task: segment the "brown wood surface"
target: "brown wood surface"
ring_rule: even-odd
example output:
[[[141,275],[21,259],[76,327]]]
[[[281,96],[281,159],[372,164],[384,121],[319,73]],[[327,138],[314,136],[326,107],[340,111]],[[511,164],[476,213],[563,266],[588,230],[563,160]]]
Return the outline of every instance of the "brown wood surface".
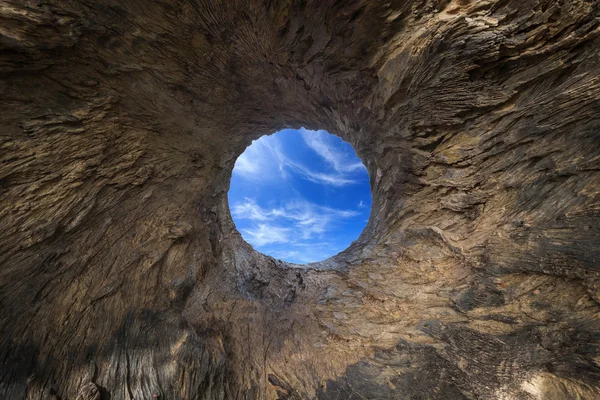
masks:
[[[0,0],[0,400],[112,399],[545,399],[600,399],[600,3],[596,0],[397,0],[385,1],[283,0]],[[300,268],[259,254],[243,241],[233,225],[227,205],[227,192],[233,163],[253,139],[285,127],[303,127],[332,131],[352,144],[370,172],[374,206],[366,230],[348,250],[330,260]]]

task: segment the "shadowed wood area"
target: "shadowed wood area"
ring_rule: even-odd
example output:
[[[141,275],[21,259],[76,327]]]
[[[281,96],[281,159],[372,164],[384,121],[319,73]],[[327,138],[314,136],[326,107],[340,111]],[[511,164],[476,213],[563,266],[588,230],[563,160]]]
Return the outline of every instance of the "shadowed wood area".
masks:
[[[220,1],[216,0],[2,0],[0,8],[0,399],[50,400],[193,399],[485,399],[546,400],[600,399],[600,3],[595,0]],[[254,139],[285,127],[328,130],[352,144],[370,172],[373,201],[371,217],[362,236],[340,255],[302,269],[254,252],[235,229],[226,202],[234,161]]]

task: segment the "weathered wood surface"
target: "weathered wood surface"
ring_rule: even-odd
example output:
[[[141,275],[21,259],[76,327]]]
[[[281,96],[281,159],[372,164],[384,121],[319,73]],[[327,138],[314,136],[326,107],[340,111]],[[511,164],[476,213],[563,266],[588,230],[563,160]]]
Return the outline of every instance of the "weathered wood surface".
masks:
[[[0,398],[5,399],[541,399],[600,399],[600,2],[593,0],[246,1],[38,0],[2,0],[0,12]],[[241,240],[229,216],[226,195],[234,160],[253,139],[282,127],[325,128],[351,142],[370,170],[374,204],[369,224],[360,239],[345,253],[305,270],[259,255]]]

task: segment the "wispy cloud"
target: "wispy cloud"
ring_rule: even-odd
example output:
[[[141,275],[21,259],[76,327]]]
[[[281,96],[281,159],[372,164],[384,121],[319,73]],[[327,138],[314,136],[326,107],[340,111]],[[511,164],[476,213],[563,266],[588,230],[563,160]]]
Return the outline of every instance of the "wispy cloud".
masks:
[[[259,180],[269,176],[278,169],[278,164],[276,160],[273,156],[271,147],[268,143],[265,136],[253,142],[237,159],[233,171],[233,173],[250,180]]]
[[[344,174],[342,170],[338,170],[334,173],[321,172],[315,171],[302,163],[293,159],[286,154],[277,138],[273,136],[265,136],[255,140],[237,160],[233,172],[246,179],[254,181],[259,181],[276,177],[284,179],[288,177],[287,172],[291,172],[306,180],[317,183],[335,186],[342,186],[357,183],[357,180]],[[356,168],[364,168],[362,164],[358,163]],[[345,168],[355,168],[348,165]]]
[[[231,213],[234,218],[246,219],[254,221],[265,221],[271,218],[273,212],[266,211],[256,204],[254,199],[245,198],[243,203],[235,203],[231,208]]]
[[[247,153],[243,153],[237,160],[235,164],[234,171],[239,174],[247,176],[251,176],[256,175],[259,171],[260,165],[256,164]]]
[[[292,251],[284,250],[278,250],[270,249],[267,250],[268,254],[274,257],[279,259],[292,260],[296,263],[309,263],[319,261],[328,258],[329,255],[325,252],[322,251],[318,252],[313,251],[307,252],[306,251],[302,252],[293,250]]]
[[[291,229],[283,227],[276,226],[269,224],[259,224],[255,227],[242,230],[243,235],[247,236],[246,239],[257,246],[262,246],[275,243],[290,243],[290,237]]]
[[[306,144],[337,171],[342,173],[360,171],[365,169],[364,165],[360,162],[353,161],[350,156],[350,155],[343,151],[333,143],[331,141],[332,136],[324,131],[310,131],[303,128],[300,132]]]
[[[317,183],[322,183],[331,185],[336,186],[342,186],[354,183],[356,183],[356,179],[351,179],[339,174],[331,174],[314,172],[307,168],[301,165],[294,163],[289,160],[287,160],[286,166],[288,166],[308,180]]]
[[[275,140],[271,140],[269,141],[265,141],[266,146],[270,149],[271,153],[278,162],[278,170],[281,171],[288,169],[305,179],[317,183],[326,184],[336,186],[342,186],[357,182],[353,179],[346,177],[339,173],[331,174],[323,172],[317,172],[299,162],[293,160],[284,153],[279,142]]]
[[[283,237],[284,233],[288,235],[290,242],[296,242],[300,239],[306,240],[325,233],[332,227],[335,222],[360,215],[357,211],[336,209],[318,205],[302,200],[295,199],[286,203],[281,207],[268,209],[259,206],[254,199],[245,198],[243,202],[234,204],[231,208],[232,216],[240,220],[249,220],[256,223],[256,228],[246,231],[251,237],[256,238],[264,244],[276,242],[274,237],[268,236],[266,230],[271,227],[276,233],[276,237]],[[272,240],[268,243],[264,240]],[[281,230],[284,226],[286,231]]]

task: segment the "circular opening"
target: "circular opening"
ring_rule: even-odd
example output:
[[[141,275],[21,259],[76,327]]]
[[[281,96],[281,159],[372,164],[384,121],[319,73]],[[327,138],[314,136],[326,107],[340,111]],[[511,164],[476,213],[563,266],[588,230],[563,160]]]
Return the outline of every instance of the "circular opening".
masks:
[[[350,144],[323,130],[313,131],[302,128],[283,130],[256,140],[237,159],[233,170],[228,198],[230,210],[234,223],[244,239],[260,252],[287,262],[302,264],[324,260],[341,252],[357,239],[367,224],[371,208],[371,196],[368,172]]]

